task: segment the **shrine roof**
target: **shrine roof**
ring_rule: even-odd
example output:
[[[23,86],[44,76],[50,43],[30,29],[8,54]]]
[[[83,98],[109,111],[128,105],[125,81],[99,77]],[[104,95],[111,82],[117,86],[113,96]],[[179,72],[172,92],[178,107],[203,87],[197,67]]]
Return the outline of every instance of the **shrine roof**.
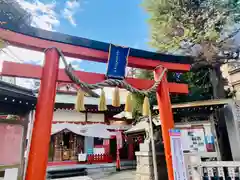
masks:
[[[75,104],[77,96],[78,95],[72,94],[57,94],[59,93],[56,94],[55,103],[71,104]],[[87,105],[98,105],[99,101],[100,98],[91,97],[85,96],[84,99],[84,104]],[[112,99],[106,99],[106,105],[112,105]],[[121,99],[121,104],[125,104],[125,99]]]
[[[180,118],[184,118],[187,117],[189,121],[194,121],[197,119],[198,121],[202,121],[210,118],[208,117],[217,110],[222,108],[226,105],[231,104],[235,101],[232,99],[214,99],[216,100],[211,100],[197,101],[182,103],[176,104],[172,104],[173,113],[175,122],[179,122],[183,120]],[[155,105],[153,109],[154,109],[157,114],[158,112],[158,107],[156,106]]]
[[[0,112],[6,114],[23,114],[29,111],[34,109],[37,101],[37,97],[35,95],[31,90],[5,82],[0,80]]]
[[[128,129],[132,126],[130,125],[109,125],[96,123],[94,124],[87,124],[83,125],[81,124],[63,123],[59,123],[55,124],[52,124],[52,128],[51,135],[58,133],[64,130],[67,130],[79,135],[86,136],[94,137],[107,138],[107,139],[111,137],[112,136],[116,136],[116,132],[108,131],[111,130],[123,130],[123,131]],[[101,132],[100,134],[98,133]]]
[[[70,110],[74,110],[74,106],[77,98],[76,94],[66,94],[60,93],[62,94],[57,93],[55,99],[55,109],[61,109]],[[84,99],[84,103],[86,108],[86,112],[99,112],[98,109],[99,100],[100,98],[91,97],[85,96]],[[112,100],[110,99],[106,99],[107,111],[105,112],[112,113],[118,113],[123,111],[124,109],[124,105],[123,101],[120,107],[113,107],[112,104]]]
[[[125,132],[127,134],[133,134],[141,132],[145,132],[147,130],[145,129],[149,127],[149,122],[146,121],[148,121],[147,118],[143,117],[142,118],[142,119]],[[154,126],[160,126],[161,124],[159,118],[159,116],[154,116],[153,118],[152,116],[152,121]]]
[[[99,111],[98,109],[98,105],[85,105],[85,110],[86,108],[85,112],[94,113],[105,113],[106,117],[109,117],[111,119],[116,119],[112,117],[117,113],[121,113],[120,112],[124,111],[124,105],[122,105],[119,107],[114,107],[111,105],[107,105],[107,110],[105,111]],[[57,111],[61,110],[62,111],[70,111],[68,112],[74,111],[72,112],[76,111],[75,109],[75,105],[73,104],[56,103],[55,103],[55,109],[53,110]]]
[[[219,106],[223,105],[228,104],[233,101],[231,100],[233,99],[214,99],[216,100],[211,100],[197,101],[181,103],[176,104],[172,104],[172,108],[174,109],[183,108],[193,108],[200,107],[215,106]],[[153,109],[156,110],[158,109],[158,107],[156,104]]]

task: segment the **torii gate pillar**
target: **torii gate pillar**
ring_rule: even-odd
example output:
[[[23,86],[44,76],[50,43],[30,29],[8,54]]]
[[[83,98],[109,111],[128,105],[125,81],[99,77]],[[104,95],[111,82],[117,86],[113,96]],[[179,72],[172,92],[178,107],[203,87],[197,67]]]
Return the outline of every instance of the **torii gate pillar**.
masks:
[[[37,104],[36,109],[35,118],[32,132],[32,136],[30,146],[30,150],[26,174],[26,180],[45,180],[46,176],[46,172],[48,160],[48,154],[51,131],[52,122],[54,106],[55,105],[56,87],[57,80],[59,67],[59,54],[55,48],[49,48],[45,53],[45,60],[42,72],[40,90]]]
[[[160,117],[162,131],[162,135],[164,144],[164,148],[166,161],[168,176],[169,180],[174,180],[173,170],[172,161],[171,149],[170,142],[169,130],[173,128],[174,128],[174,123],[171,104],[169,93],[169,90],[167,78],[167,74],[166,71],[159,86],[156,93],[157,96],[158,106]],[[163,67],[160,66],[156,68],[155,71],[154,76],[155,74],[155,80],[157,80],[161,74],[163,70]]]

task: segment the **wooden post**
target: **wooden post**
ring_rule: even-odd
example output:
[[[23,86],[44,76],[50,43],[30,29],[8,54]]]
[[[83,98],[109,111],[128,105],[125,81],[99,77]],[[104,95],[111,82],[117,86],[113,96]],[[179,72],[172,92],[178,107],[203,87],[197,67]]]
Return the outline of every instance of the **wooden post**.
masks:
[[[116,158],[116,171],[120,171],[121,166],[120,165],[120,158],[119,145],[117,145]]]
[[[75,133],[73,136],[73,157],[74,155],[73,160],[77,160],[78,158],[77,145],[78,147],[77,142],[77,136]]]
[[[77,144],[76,140],[77,142],[76,135],[76,134],[71,133],[70,136],[71,141],[70,139],[71,143],[70,141],[70,160],[74,160],[73,161],[77,160]]]
[[[28,113],[23,116],[22,119],[24,121],[23,124],[23,134],[21,148],[21,159],[20,166],[18,174],[18,176],[20,180],[24,180],[24,173],[25,169],[24,171],[25,165],[25,158],[26,142],[27,138],[28,124],[30,117],[29,119],[30,113],[29,111]]]
[[[53,161],[61,161],[61,155],[62,157],[61,153],[60,148],[61,150],[60,145],[60,134],[58,134],[60,133],[56,134],[53,136],[54,140],[54,150],[53,157]]]
[[[120,171],[121,169],[120,154],[120,143],[121,137],[119,136],[121,136],[120,132],[121,134],[120,130],[117,131],[118,133],[116,137],[116,147],[117,145],[116,154],[116,171]]]
[[[128,143],[128,160],[134,160],[134,148],[133,139],[130,135],[127,139]]]
[[[63,161],[63,154],[64,150],[63,139],[63,132],[59,132],[59,154],[58,152],[59,156],[59,161]]]
[[[36,109],[35,119],[33,127],[31,143],[30,148],[29,158],[26,175],[26,180],[45,180],[46,176],[46,172],[48,160],[48,154],[50,138],[54,106],[55,102],[56,88],[56,83],[58,74],[59,60],[59,54],[55,48],[50,48],[45,53],[45,62],[42,73],[41,83],[39,95],[37,104]]]
[[[162,138],[163,136],[165,155],[167,168],[168,174],[168,179],[170,180],[174,180],[173,170],[172,161],[171,149],[169,131],[170,129],[174,128],[174,123],[171,104],[169,93],[169,89],[167,79],[167,74],[165,73],[159,86],[156,93],[157,97],[159,111],[161,123],[162,133]],[[155,69],[155,80],[157,80],[161,74],[163,70],[163,67],[159,67]]]
[[[104,150],[106,155],[109,155],[110,151],[110,140],[109,139],[105,139],[103,140]]]
[[[30,111],[29,114],[28,119],[29,117],[28,121],[29,121],[28,125],[27,134],[26,140],[27,138],[26,154],[24,155],[26,155],[24,163],[24,167],[23,180],[25,180],[27,167],[28,163],[28,159],[30,151],[30,145],[32,136],[32,132],[34,117],[35,112],[34,111]]]

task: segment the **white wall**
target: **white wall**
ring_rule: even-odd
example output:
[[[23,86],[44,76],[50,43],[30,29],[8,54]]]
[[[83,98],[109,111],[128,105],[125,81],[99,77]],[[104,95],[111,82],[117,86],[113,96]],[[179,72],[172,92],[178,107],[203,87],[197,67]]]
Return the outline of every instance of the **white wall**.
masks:
[[[54,113],[53,117],[53,121],[56,122],[85,122],[85,113],[77,112],[73,110],[63,110],[57,109]],[[103,122],[105,121],[104,114],[102,113],[87,113],[87,121],[90,122]]]
[[[82,113],[71,110],[63,110],[57,109],[54,113],[53,117],[53,121],[64,122],[85,122],[85,113]]]
[[[102,113],[87,113],[87,121],[90,122],[104,122],[105,120],[104,114]]]

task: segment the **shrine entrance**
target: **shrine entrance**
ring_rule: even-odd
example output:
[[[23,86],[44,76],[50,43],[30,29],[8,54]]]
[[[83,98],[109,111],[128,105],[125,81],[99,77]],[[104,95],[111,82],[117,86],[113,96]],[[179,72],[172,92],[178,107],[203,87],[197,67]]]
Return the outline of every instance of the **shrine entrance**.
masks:
[[[164,142],[165,154],[169,180],[173,180],[173,173],[169,132],[174,126],[173,118],[169,93],[188,93],[188,85],[180,83],[171,83],[167,81],[167,71],[185,72],[190,70],[190,57],[168,55],[127,48],[122,47],[85,39],[47,31],[31,27],[27,27],[28,31],[15,27],[7,24],[0,29],[0,38],[9,43],[34,50],[45,51],[45,60],[43,68],[39,66],[23,64],[4,62],[1,75],[10,76],[41,79],[41,83],[36,111],[35,120],[32,135],[28,165],[26,175],[26,180],[43,180],[46,175],[49,145],[53,113],[56,91],[56,82],[73,82],[77,84],[81,90],[93,96],[95,95],[92,90],[98,88],[102,88],[106,86],[124,88],[133,93],[139,93],[147,98],[149,94],[156,92],[162,127],[162,134]],[[108,69],[106,75],[79,71],[75,71],[68,63],[65,59],[65,54],[66,56],[108,63]],[[142,79],[129,78],[125,78],[125,72],[126,66],[145,69],[153,70],[155,75],[155,81]],[[59,65],[60,57],[65,66],[65,70],[59,69]],[[144,113],[149,113],[150,109],[146,108]],[[103,111],[106,106],[102,105]]]
[[[70,136],[70,132],[64,132],[63,135],[63,147],[64,145],[66,149],[69,149],[70,147],[70,139],[71,141]]]

